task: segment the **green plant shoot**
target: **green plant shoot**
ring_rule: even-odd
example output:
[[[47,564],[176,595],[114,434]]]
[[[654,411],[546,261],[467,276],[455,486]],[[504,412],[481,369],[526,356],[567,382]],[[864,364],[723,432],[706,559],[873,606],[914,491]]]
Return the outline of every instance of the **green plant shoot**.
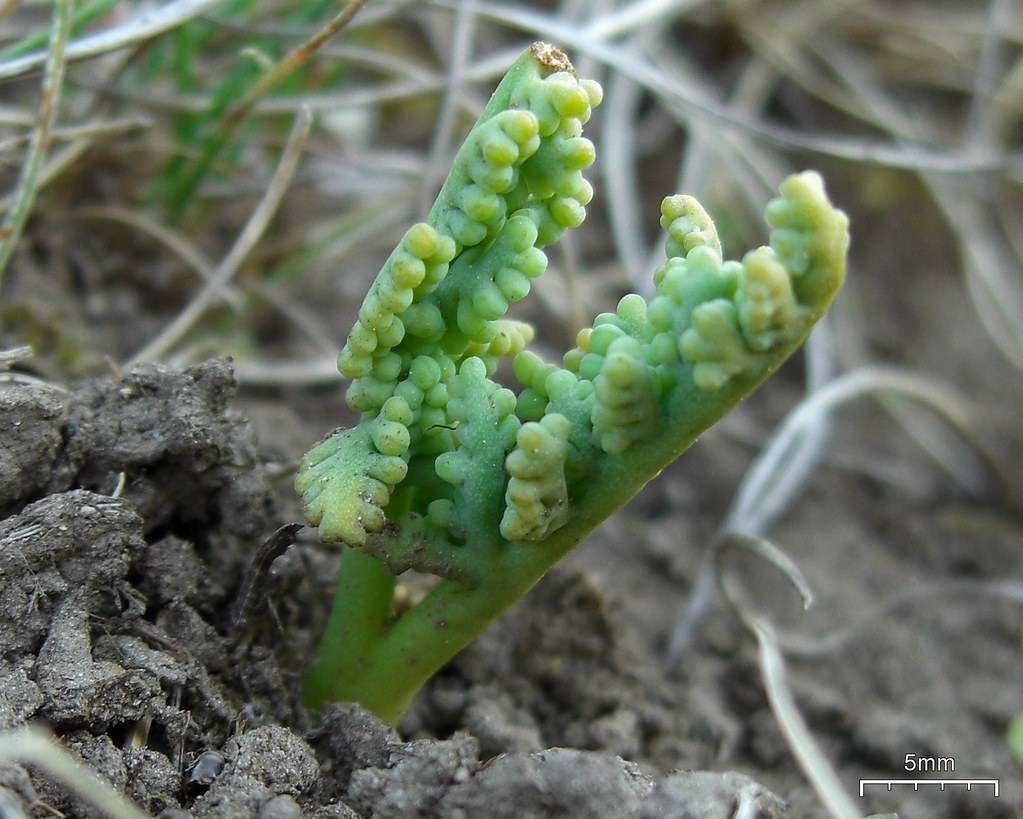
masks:
[[[623,297],[614,313],[601,313],[557,366],[526,350],[533,329],[504,317],[510,303],[524,298],[548,264],[542,249],[582,222],[593,191],[581,172],[594,161],[594,146],[580,132],[603,94],[597,82],[578,78],[565,54],[550,45],[535,43],[513,64],[465,141],[425,222],[411,226],[372,284],[339,359],[339,371],[351,380],[346,403],[362,417],[357,427],[335,431],[304,456],[296,482],[309,520],[324,541],[345,543],[334,607],[304,694],[311,708],[332,700],[354,700],[394,724],[423,684],[507,607],[525,594],[555,563],[722,417],[794,351],[828,308],[843,280],[848,242],[847,217],[828,202],[819,176],[811,171],[787,178],[767,210],[771,244],[749,252],[741,261],[724,261],[713,222],[699,204],[688,196],[668,196],[661,205],[667,260],[654,276],[656,292],[649,302],[636,293]],[[409,568],[441,578],[424,600],[399,615],[393,605],[395,577]],[[509,357],[522,390],[517,394],[493,380],[502,357]]]

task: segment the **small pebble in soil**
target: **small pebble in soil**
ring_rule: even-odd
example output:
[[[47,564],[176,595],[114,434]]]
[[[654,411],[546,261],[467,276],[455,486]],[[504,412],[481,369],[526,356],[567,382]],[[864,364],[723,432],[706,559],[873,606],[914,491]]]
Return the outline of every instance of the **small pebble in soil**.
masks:
[[[215,781],[222,771],[225,765],[225,756],[222,752],[210,750],[202,753],[189,768],[186,774],[186,781],[190,786],[207,787]]]

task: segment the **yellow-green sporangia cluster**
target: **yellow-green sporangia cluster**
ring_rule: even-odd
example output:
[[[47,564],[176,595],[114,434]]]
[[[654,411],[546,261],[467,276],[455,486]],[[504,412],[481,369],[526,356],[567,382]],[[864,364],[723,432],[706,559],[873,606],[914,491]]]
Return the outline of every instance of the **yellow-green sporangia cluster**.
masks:
[[[665,263],[654,273],[655,292],[650,301],[631,293],[581,332],[559,366],[525,349],[534,335],[529,325],[504,318],[510,304],[524,298],[548,264],[543,248],[583,222],[593,191],[583,174],[596,155],[581,130],[602,98],[598,83],[578,78],[564,53],[538,42],[512,66],[456,156],[451,171],[425,221],[410,227],[372,284],[339,359],[339,371],[351,380],[346,402],[362,416],[356,428],[335,432],[304,456],[296,483],[309,521],[326,541],[340,541],[377,560],[391,574],[412,567],[447,578],[424,602],[421,626],[414,609],[393,622],[389,603],[377,612],[394,645],[418,646],[402,667],[440,662],[532,584],[546,569],[747,394],[794,350],[829,306],[843,279],[848,238],[846,217],[829,203],[819,176],[809,171],[786,179],[767,210],[771,242],[736,261],[725,261],[712,219],[691,196],[668,196],[661,204],[661,225],[667,234]],[[360,681],[346,687],[331,681],[346,664],[327,661],[314,676],[312,700],[345,694],[391,716],[390,706],[375,701],[390,684],[365,656],[348,659],[365,665]],[[341,588],[354,601],[369,588],[390,588],[364,563],[361,585]],[[510,358],[518,393],[493,379],[501,358]],[[432,655],[420,630],[441,628],[447,629]],[[377,647],[371,653],[382,656],[399,649]]]

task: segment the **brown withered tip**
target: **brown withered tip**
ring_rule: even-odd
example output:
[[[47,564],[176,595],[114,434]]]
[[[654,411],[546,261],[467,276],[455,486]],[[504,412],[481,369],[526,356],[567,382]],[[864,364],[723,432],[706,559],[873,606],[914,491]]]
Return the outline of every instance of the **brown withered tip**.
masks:
[[[559,71],[566,71],[575,73],[574,67],[566,54],[559,48],[551,44],[540,41],[536,41],[530,45],[530,53],[542,66],[552,72]]]

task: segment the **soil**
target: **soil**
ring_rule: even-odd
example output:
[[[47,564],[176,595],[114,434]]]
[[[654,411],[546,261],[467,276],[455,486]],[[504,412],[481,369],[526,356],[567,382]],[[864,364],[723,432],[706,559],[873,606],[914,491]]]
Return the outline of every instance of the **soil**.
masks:
[[[86,763],[152,814],[167,817],[705,817],[769,817],[822,815],[808,787],[801,782],[765,701],[751,646],[734,620],[719,612],[679,676],[666,673],[657,652],[693,572],[731,466],[740,467],[746,448],[727,430],[715,433],[661,479],[432,682],[396,732],[352,704],[333,705],[316,725],[297,703],[300,678],[323,620],[336,556],[305,533],[273,560],[295,533],[287,530],[260,555],[260,543],[296,510],[248,422],[236,411],[231,365],[217,359],[181,371],[150,365],[123,375],[85,381],[68,393],[40,383],[4,383],[0,389],[0,499],[4,505],[0,530],[0,728],[42,720]],[[898,802],[902,816],[1009,817],[1019,804],[1011,757],[999,734],[1020,705],[1019,610],[1004,603],[948,595],[902,609],[840,650],[792,665],[790,678],[809,723],[847,782],[899,770],[905,753],[956,757],[957,774],[1002,778],[1002,796],[950,791],[939,807],[924,794]],[[822,634],[867,611],[890,590],[922,573],[976,577],[1019,570],[1021,530],[1005,516],[966,498],[946,497],[937,508],[926,490],[914,504],[871,475],[836,467],[824,470],[797,520],[780,532],[822,598],[812,630]],[[61,786],[9,763],[0,769],[8,816],[98,815]]]
[[[704,715],[687,715],[681,698],[634,633],[625,629],[591,577],[577,569],[554,572],[532,598],[438,678],[401,727],[408,741],[354,704],[336,704],[314,726],[297,702],[300,679],[323,618],[324,583],[317,564],[332,561],[306,537],[271,562],[254,550],[275,515],[271,486],[246,421],[229,407],[235,385],[228,362],[212,361],[181,371],[150,365],[115,379],[92,380],[66,395],[46,385],[8,382],[0,391],[4,446],[0,478],[5,517],[0,524],[0,649],[0,728],[42,719],[85,762],[147,810],[165,817],[533,816],[726,817],[740,800],[761,816],[781,815],[782,801],[740,773],[660,772],[679,759],[710,761],[693,731],[714,732]],[[5,799],[25,815],[98,815],[54,783],[8,764],[0,770]]]

